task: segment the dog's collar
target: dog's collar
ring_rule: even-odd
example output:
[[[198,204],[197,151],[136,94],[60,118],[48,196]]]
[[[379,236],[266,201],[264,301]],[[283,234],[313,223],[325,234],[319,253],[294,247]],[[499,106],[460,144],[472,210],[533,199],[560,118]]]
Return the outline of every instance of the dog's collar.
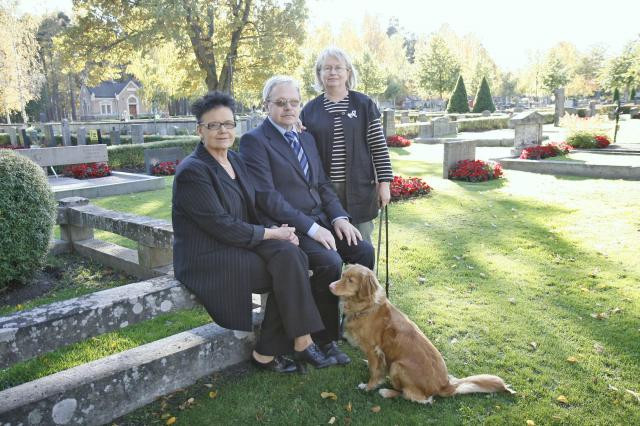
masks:
[[[371,313],[372,312],[378,309],[379,306],[374,304],[375,305],[371,307],[364,310],[352,313],[346,313],[345,316],[347,321],[361,317]]]

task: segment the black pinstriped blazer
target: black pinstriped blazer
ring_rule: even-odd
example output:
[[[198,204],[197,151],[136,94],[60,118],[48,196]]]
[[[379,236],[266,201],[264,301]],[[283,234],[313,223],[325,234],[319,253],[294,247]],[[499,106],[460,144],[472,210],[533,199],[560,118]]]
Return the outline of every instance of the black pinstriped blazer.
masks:
[[[193,152],[179,164],[174,178],[172,204],[172,218],[174,234],[173,256],[175,277],[196,295],[217,324],[225,328],[251,331],[251,277],[259,276],[263,270],[265,278],[269,276],[261,258],[250,250],[263,240],[264,226],[260,225],[260,217],[255,208],[255,191],[248,178],[245,166],[237,153],[229,150],[228,157],[236,173],[236,178],[243,192],[249,219],[249,224],[230,215],[230,198],[226,196],[220,174],[226,172],[200,142]]]

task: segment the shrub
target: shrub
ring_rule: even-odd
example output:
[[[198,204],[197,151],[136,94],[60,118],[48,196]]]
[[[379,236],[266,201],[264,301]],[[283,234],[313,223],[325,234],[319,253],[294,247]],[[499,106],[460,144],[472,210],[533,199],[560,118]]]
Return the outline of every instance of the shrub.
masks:
[[[496,163],[488,163],[481,160],[460,160],[454,167],[449,170],[449,179],[466,181],[471,182],[480,182],[500,178],[502,175],[502,168],[500,164]]]
[[[85,163],[72,165],[65,167],[63,172],[65,176],[72,177],[78,179],[85,179],[103,177],[111,175],[111,171],[109,167],[106,163],[101,162],[97,163]]]
[[[411,141],[401,136],[397,135],[394,135],[387,138],[387,145],[390,147],[407,147],[411,145]]]
[[[184,137],[182,138],[164,141],[139,144],[112,146],[108,147],[109,166],[113,169],[128,168],[133,168],[140,169],[144,168],[144,150],[154,148],[181,147],[186,155],[191,153],[199,142],[199,137]],[[233,150],[237,144],[238,140],[236,139]]]
[[[620,96],[619,89],[617,87],[614,89],[613,96],[613,102],[615,103],[620,101]]]
[[[428,194],[431,192],[432,188],[420,178],[414,177],[404,178],[400,176],[394,176],[390,185],[391,201],[398,201],[404,199],[423,196]]]
[[[419,125],[411,123],[412,124],[406,123],[402,124],[396,124],[395,128],[397,135],[402,136],[409,139],[417,137],[419,134]]]
[[[480,85],[477,92],[472,112],[476,113],[480,113],[486,110],[488,110],[493,113],[496,109],[493,101],[488,83],[485,76],[483,77]]]
[[[10,138],[9,134],[5,133],[0,133],[0,145],[10,145]]]
[[[504,116],[502,117],[493,117],[471,118],[461,119],[457,120],[459,132],[472,132],[499,129],[506,129],[509,125],[509,117]]]
[[[0,150],[0,289],[11,283],[24,283],[43,263],[47,253],[56,214],[56,204],[51,190],[41,167],[29,159],[10,150]]]
[[[176,167],[179,163],[179,159],[175,161],[166,161],[158,163],[153,165],[151,169],[151,174],[154,175],[166,176],[175,175]]]
[[[449,100],[447,108],[447,113],[465,113],[469,112],[469,107],[467,98],[467,94],[462,75],[460,75],[457,80],[456,85]]]
[[[596,142],[593,134],[589,132],[583,131],[579,131],[574,133],[573,133],[567,137],[567,143],[574,148],[591,149],[596,147]]]
[[[564,143],[553,143],[545,145],[531,147],[523,149],[520,155],[519,159],[525,159],[538,160],[550,157],[554,157],[560,155],[564,155],[570,152],[573,148],[569,145],[563,142]]]

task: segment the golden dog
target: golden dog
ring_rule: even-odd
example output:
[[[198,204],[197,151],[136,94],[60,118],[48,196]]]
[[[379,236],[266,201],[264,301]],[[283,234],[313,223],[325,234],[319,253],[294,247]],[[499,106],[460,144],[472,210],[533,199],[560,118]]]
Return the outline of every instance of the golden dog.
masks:
[[[409,318],[390,303],[372,271],[362,265],[355,265],[348,268],[339,280],[330,285],[331,292],[341,298],[346,319],[346,336],[351,343],[359,347],[367,356],[370,378],[367,384],[362,383],[357,387],[370,391],[382,384],[388,373],[393,389],[380,389],[378,393],[385,398],[392,398],[401,394],[406,399],[425,404],[433,402],[433,396],[445,397],[454,395],[481,392],[488,393],[501,391],[515,393],[500,377],[482,374],[459,379],[449,376],[444,360],[440,353],[424,334]]]

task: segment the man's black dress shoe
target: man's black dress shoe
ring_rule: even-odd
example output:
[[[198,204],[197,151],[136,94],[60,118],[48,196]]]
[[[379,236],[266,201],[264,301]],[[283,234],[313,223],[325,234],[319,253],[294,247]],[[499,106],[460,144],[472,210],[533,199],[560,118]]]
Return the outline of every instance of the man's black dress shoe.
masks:
[[[251,361],[254,365],[261,369],[274,372],[281,373],[291,373],[297,371],[297,366],[293,361],[286,357],[280,355],[276,355],[271,361],[267,363],[263,363],[259,362],[252,356]]]
[[[337,363],[336,359],[322,352],[314,342],[302,351],[295,351],[294,356],[298,369],[302,372],[306,372],[306,363],[310,364],[316,368],[323,368],[331,366]]]
[[[335,341],[331,342],[321,346],[322,351],[328,356],[330,356],[336,359],[338,365],[343,365],[347,364],[351,362],[351,360],[347,354],[340,350],[340,349]]]

